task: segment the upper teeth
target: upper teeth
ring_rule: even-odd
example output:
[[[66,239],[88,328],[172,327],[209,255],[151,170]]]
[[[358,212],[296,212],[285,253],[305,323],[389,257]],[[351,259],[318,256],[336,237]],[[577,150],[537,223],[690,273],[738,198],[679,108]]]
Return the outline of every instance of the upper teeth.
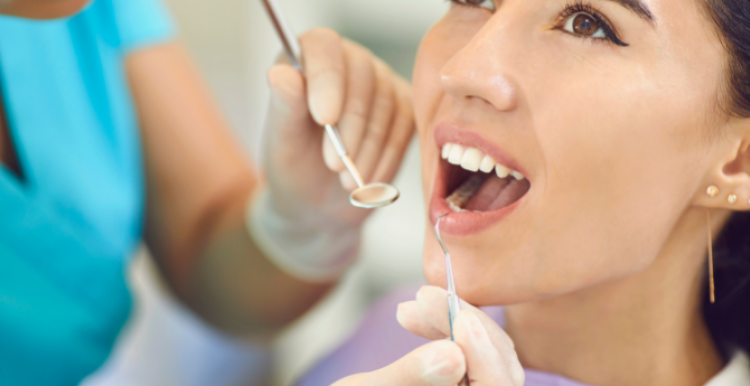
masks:
[[[442,149],[442,158],[448,160],[448,162],[454,165],[458,165],[462,168],[474,172],[481,171],[485,173],[491,173],[494,169],[498,177],[505,178],[511,176],[518,180],[522,180],[526,177],[519,172],[506,167],[498,163],[490,156],[475,148],[467,147],[453,143],[446,143]]]

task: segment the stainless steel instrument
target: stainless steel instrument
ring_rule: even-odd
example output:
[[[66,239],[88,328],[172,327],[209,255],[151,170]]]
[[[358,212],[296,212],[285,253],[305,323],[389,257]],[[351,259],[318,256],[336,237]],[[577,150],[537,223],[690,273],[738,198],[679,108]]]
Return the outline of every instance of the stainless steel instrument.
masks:
[[[338,128],[333,125],[325,125],[325,130],[338,155],[359,187],[349,195],[349,201],[354,206],[367,209],[383,207],[391,204],[399,198],[400,194],[399,190],[390,184],[382,183],[376,183],[366,184],[351,158],[341,138]],[[292,66],[297,70],[302,71],[301,59],[301,49],[297,39],[286,21],[276,0],[261,0],[281,41],[285,52]]]

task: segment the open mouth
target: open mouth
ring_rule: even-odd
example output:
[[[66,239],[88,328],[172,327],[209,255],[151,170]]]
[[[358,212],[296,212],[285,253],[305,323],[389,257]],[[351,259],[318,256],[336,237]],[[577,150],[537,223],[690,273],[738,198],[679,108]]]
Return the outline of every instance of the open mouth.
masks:
[[[524,198],[531,189],[531,182],[523,168],[509,155],[481,135],[470,128],[460,127],[448,122],[443,122],[435,126],[435,142],[442,156],[435,177],[429,213],[433,226],[439,217],[450,214],[440,222],[441,231],[444,235],[465,236],[481,232],[506,218],[525,202]]]
[[[468,211],[478,213],[497,211],[507,207],[520,200],[530,190],[530,184],[528,180],[523,174],[497,162],[489,155],[476,148],[468,147],[453,143],[445,143],[442,149],[443,168],[445,175],[445,200],[451,210],[455,212],[461,212]]]

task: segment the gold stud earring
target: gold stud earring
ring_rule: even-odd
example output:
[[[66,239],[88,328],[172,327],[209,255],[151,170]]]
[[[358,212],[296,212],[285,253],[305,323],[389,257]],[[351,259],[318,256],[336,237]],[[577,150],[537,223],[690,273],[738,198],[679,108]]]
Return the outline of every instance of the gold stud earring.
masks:
[[[719,192],[719,188],[717,186],[713,185],[712,185],[707,188],[706,193],[708,196],[713,198],[714,197],[718,196]]]
[[[727,198],[728,203],[730,204],[734,204],[737,202],[738,198],[736,194],[730,194]]]
[[[710,211],[706,209],[707,227],[708,255],[709,277],[710,302],[715,304],[715,291],[714,274],[712,238],[712,228]]]

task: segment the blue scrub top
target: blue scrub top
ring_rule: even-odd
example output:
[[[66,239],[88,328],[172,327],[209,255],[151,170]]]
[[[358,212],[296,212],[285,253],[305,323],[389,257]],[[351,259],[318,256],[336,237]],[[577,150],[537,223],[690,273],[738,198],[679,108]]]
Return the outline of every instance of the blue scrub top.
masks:
[[[173,34],[172,24],[159,0],[95,0],[85,10],[71,18],[52,21],[32,21],[0,16],[0,82],[12,138],[24,176],[21,182],[6,168],[0,165],[0,385],[74,385],[97,369],[105,361],[130,313],[131,301],[125,278],[128,261],[140,242],[144,207],[144,186],[137,117],[129,94],[123,59],[133,50],[170,39]]]

